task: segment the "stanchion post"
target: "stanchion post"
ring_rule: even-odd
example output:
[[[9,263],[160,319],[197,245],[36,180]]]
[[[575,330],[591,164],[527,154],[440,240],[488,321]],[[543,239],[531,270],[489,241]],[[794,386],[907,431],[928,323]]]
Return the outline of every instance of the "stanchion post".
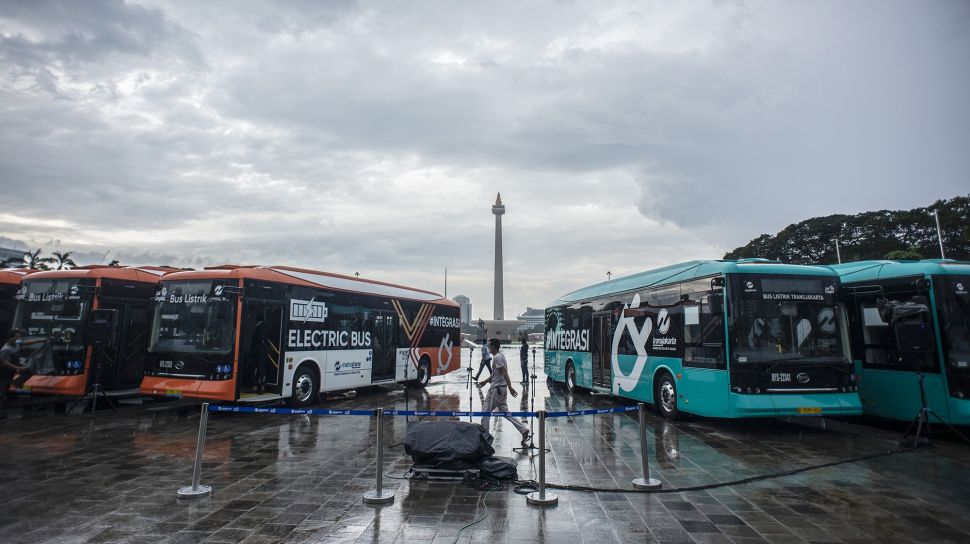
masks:
[[[200,484],[203,459],[204,445],[209,407],[209,403],[203,403],[200,418],[195,459],[193,469],[192,485],[187,487],[180,488],[177,493],[177,497],[181,499],[191,499],[209,496],[212,492],[212,487]]]
[[[527,503],[539,506],[548,506],[558,504],[558,496],[552,493],[547,493],[545,487],[545,428],[546,410],[541,410],[537,413],[539,420],[539,491],[527,494]]]
[[[648,459],[648,454],[646,432],[646,407],[644,403],[638,403],[639,429],[639,433],[641,452],[641,460],[643,477],[632,480],[632,485],[637,489],[661,489],[662,483],[658,480],[650,477]]]
[[[377,449],[376,462],[377,466],[376,475],[376,485],[375,489],[364,493],[362,501],[366,504],[388,504],[394,501],[394,494],[392,491],[383,489],[383,419],[383,408],[376,409],[377,423]]]

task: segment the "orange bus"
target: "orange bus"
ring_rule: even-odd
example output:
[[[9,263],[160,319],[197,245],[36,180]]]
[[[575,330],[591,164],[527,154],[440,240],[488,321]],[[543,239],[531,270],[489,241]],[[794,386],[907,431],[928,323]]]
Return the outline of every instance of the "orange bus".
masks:
[[[26,269],[18,268],[11,268],[9,269],[0,269],[0,333],[5,339],[7,333],[12,327],[13,319],[17,301],[16,296],[22,280],[30,271]]]
[[[145,395],[186,397],[225,401],[261,402],[284,398],[293,406],[306,406],[316,401],[320,393],[405,381],[424,387],[432,377],[460,368],[460,322],[458,305],[436,293],[393,284],[292,267],[223,265],[199,271],[178,272],[163,277],[156,298],[148,362],[140,391]]]
[[[24,389],[37,393],[83,396],[88,393],[90,384],[99,383],[102,390],[120,390],[138,387],[141,380],[147,348],[153,301],[160,277],[177,269],[156,267],[124,267],[92,265],[66,270],[34,272],[24,277],[16,297],[18,301],[14,325],[25,330],[28,337],[49,338],[52,355],[48,365],[38,371],[26,381]]]

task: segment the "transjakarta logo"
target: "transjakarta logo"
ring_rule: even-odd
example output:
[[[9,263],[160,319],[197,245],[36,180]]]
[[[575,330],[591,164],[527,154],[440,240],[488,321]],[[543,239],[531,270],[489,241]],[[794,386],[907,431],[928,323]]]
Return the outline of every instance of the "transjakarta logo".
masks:
[[[431,316],[429,319],[429,326],[443,328],[460,328],[460,321],[458,318],[442,316]]]
[[[568,351],[583,351],[588,350],[590,330],[569,330],[563,331],[551,331],[546,334],[546,349]]]
[[[321,323],[325,322],[328,315],[328,309],[324,302],[309,300],[291,299],[290,317],[291,321],[312,322],[317,322]]]
[[[625,392],[632,392],[636,387],[645,368],[648,356],[646,346],[648,340],[652,332],[653,323],[651,319],[645,319],[641,330],[637,328],[633,317],[625,317],[625,310],[621,315],[613,335],[612,350],[613,394],[619,394],[621,390]],[[628,330],[630,334],[637,353],[637,358],[629,375],[623,373],[620,367],[618,354],[619,346],[623,333]],[[640,295],[636,294],[629,305],[624,305],[624,310],[631,308],[636,308],[640,306]]]
[[[657,325],[659,334],[664,335],[669,331],[670,325],[670,320],[669,315],[667,309],[661,309],[657,317]]]

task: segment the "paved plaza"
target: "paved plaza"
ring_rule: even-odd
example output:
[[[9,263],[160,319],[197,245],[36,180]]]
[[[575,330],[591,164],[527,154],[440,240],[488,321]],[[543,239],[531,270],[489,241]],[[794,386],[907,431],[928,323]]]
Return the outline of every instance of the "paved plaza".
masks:
[[[935,448],[898,454],[734,486],[683,492],[668,491],[774,473],[897,449],[895,426],[870,427],[841,422],[820,426],[775,420],[725,421],[696,418],[669,424],[651,413],[647,427],[650,467],[668,492],[652,494],[555,490],[560,504],[546,508],[532,506],[507,483],[497,489],[465,483],[401,480],[411,465],[401,446],[407,421],[402,416],[386,422],[385,486],[396,491],[395,503],[381,507],[362,505],[361,495],[375,485],[375,421],[367,417],[213,414],[209,419],[202,482],[215,488],[212,497],[193,501],[176,500],[176,490],[190,482],[200,411],[184,401],[100,411],[94,416],[66,416],[33,409],[0,422],[0,542],[170,542],[401,542],[596,542],[853,543],[970,541],[970,448],[954,440],[937,440]],[[635,413],[550,419],[548,425],[547,481],[608,489],[631,488],[630,481],[641,475],[638,425]],[[454,410],[480,409],[483,391],[468,385],[465,370],[434,379],[426,390],[406,396],[400,388],[384,388],[325,400],[318,407]],[[606,396],[567,393],[547,386],[541,374],[533,397],[511,399],[511,409],[529,409],[529,403],[552,410],[618,406],[624,404]],[[492,418],[497,454],[517,459],[520,480],[537,479],[538,458],[515,454],[519,434],[506,420]]]

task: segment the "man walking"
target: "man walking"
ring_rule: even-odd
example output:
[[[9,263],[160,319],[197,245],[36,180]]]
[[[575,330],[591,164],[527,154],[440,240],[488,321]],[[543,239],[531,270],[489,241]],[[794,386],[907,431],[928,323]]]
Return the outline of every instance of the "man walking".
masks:
[[[507,362],[504,356],[500,351],[500,344],[498,338],[493,338],[488,341],[488,348],[492,356],[492,375],[478,384],[481,386],[490,383],[490,387],[484,403],[483,411],[490,413],[496,410],[504,412],[508,412],[507,396],[510,392],[513,398],[517,396],[517,392],[512,388],[507,369]],[[528,427],[519,421],[511,417],[503,416],[521,433],[523,446],[528,443],[530,436]],[[489,431],[490,416],[486,416],[481,419],[481,425]]]
[[[482,345],[481,349],[482,353],[482,357],[479,368],[474,379],[477,382],[484,368],[488,368],[490,375],[494,372],[491,366],[491,360],[492,358],[490,354],[487,346],[486,339],[482,339]]]
[[[0,408],[2,408],[10,386],[16,373],[21,372],[20,386],[30,376],[25,373],[29,372],[27,366],[21,365],[19,357],[20,346],[34,344],[45,341],[44,339],[23,340],[24,331],[21,329],[14,329],[9,332],[6,341],[0,349]]]
[[[520,358],[520,362],[522,373],[522,379],[521,383],[526,384],[528,383],[529,372],[528,371],[528,347],[527,342],[525,337],[523,337],[519,352]]]

